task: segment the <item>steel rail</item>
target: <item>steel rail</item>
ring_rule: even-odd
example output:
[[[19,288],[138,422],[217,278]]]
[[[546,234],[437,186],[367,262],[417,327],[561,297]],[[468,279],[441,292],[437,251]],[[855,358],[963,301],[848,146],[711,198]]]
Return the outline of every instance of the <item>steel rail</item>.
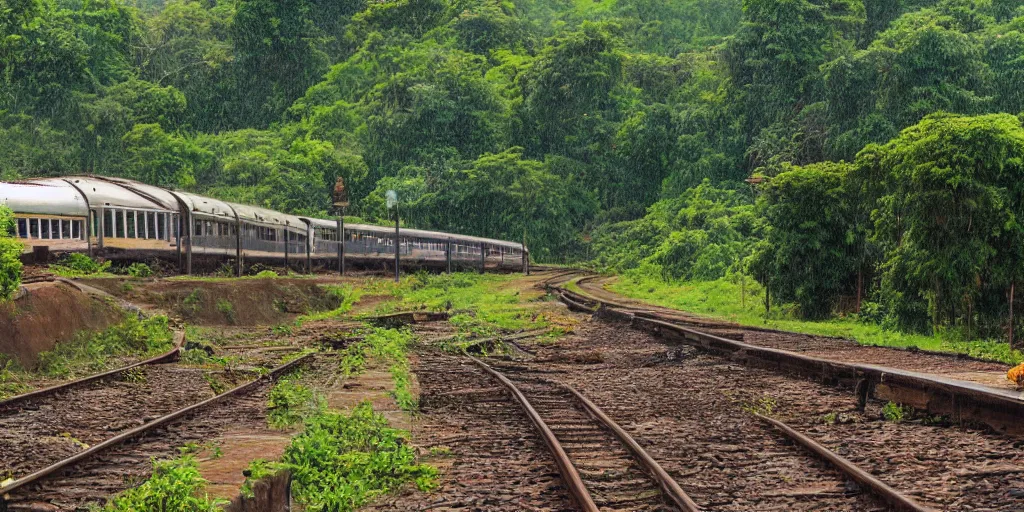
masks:
[[[599,512],[599,509],[591,496],[577,470],[564,450],[557,438],[520,390],[507,378],[482,361],[467,354],[468,358],[500,382],[512,394],[516,401],[520,404],[535,427],[539,431],[544,442],[553,456],[556,465],[572,496],[583,512]]]
[[[816,377],[835,384],[858,385],[866,383],[868,395],[881,392],[884,398],[899,401],[906,399],[919,410],[984,423],[1000,432],[1017,435],[1024,435],[1024,427],[1018,419],[1024,415],[1024,397],[1018,392],[936,375],[864,363],[827,359],[784,350],[751,344],[714,335],[647,311],[637,312],[638,308],[610,306],[611,302],[555,287],[571,308],[591,301],[600,305],[596,315],[628,323],[631,327],[660,335],[668,335],[682,342],[732,359],[742,364],[793,374]],[[592,312],[591,308],[585,307],[585,311]]]
[[[101,452],[160,427],[171,423],[189,414],[230,397],[245,393],[268,381],[272,381],[281,374],[305,362],[316,354],[310,353],[277,367],[267,374],[245,384],[239,386],[201,402],[183,408],[142,425],[117,435],[63,460],[41,469],[12,482],[0,487],[0,510],[4,510],[5,496],[11,492],[38,481],[48,476],[94,456]]]
[[[865,486],[891,506],[898,510],[913,512],[936,512],[936,509],[920,505],[909,497],[897,491],[847,459],[839,455],[807,436],[790,427],[781,421],[752,412],[755,417],[771,425],[805,448],[827,461],[859,483]]]
[[[185,343],[185,333],[177,330],[174,334],[174,348],[167,352],[157,356],[122,367],[63,383],[25,393],[0,401],[0,409],[9,409],[22,402],[54,394],[67,389],[107,378],[134,368],[177,360]]]
[[[617,439],[632,453],[634,457],[657,483],[663,492],[667,496],[684,512],[701,512],[699,506],[693,501],[670,475],[638,444],[634,438],[609,417],[595,404],[569,385],[564,383],[558,383],[572,393],[590,415],[614,434]]]

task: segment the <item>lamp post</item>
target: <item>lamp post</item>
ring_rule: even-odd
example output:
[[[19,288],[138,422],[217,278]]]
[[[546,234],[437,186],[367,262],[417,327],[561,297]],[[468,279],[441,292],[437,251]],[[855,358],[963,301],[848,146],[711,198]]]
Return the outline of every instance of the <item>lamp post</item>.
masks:
[[[337,221],[338,255],[339,275],[344,276],[345,268],[345,243],[344,220],[345,210],[350,204],[343,178],[339,176],[336,181],[333,193],[334,205],[336,209],[338,217]]]
[[[395,255],[395,282],[400,283],[400,217],[397,193],[393,190],[388,190],[386,194],[386,202],[389,210],[394,209],[395,227],[395,237],[394,241]]]

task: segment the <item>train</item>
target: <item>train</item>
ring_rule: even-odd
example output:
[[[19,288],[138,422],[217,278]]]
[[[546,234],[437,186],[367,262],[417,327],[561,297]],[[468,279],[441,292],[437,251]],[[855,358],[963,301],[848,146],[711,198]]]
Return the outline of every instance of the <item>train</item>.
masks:
[[[322,219],[290,214],[159,187],[124,178],[85,175],[0,182],[0,203],[15,212],[16,236],[24,241],[24,260],[46,261],[54,254],[78,252],[113,260],[144,261],[154,259],[176,262],[183,274],[192,274],[194,267],[233,265],[235,274],[242,275],[248,264],[280,265],[309,273],[323,268],[343,272],[349,267],[386,270],[398,267],[446,270],[529,272],[529,250],[521,243],[440,232],[362,224],[344,223],[343,219]]]

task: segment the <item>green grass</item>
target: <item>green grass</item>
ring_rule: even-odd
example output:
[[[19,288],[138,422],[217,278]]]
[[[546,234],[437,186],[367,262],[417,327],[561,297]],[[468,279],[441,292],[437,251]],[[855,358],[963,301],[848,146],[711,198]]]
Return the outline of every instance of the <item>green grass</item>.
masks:
[[[301,327],[305,322],[326,320],[343,316],[349,312],[353,306],[363,295],[366,291],[361,287],[355,287],[347,285],[342,286],[332,285],[325,285],[324,288],[328,294],[335,296],[339,300],[340,304],[336,309],[318,312],[300,316],[295,320],[294,325],[296,328]]]
[[[300,383],[301,372],[294,372],[288,376],[280,379],[270,391],[267,404],[267,420],[269,427],[277,429],[288,428],[301,423],[311,417],[326,411],[326,398],[315,390]]]
[[[742,296],[742,288],[738,280],[733,281],[728,278],[707,282],[689,282],[668,284],[656,278],[631,275],[622,277],[607,288],[622,295],[666,307],[750,326],[759,326],[793,332],[850,339],[864,345],[904,348],[914,347],[928,351],[963,354],[1015,365],[1024,361],[1024,353],[1010,349],[1007,343],[984,340],[957,340],[936,336],[902,333],[884,329],[876,324],[862,322],[854,317],[839,317],[825,321],[806,321],[793,318],[786,307],[773,304],[772,315],[766,319],[763,301],[764,289],[752,279],[747,278],[745,305]]]
[[[389,427],[387,421],[382,415],[375,413],[368,402],[355,407],[350,416],[334,412],[324,412],[306,420],[304,432],[292,439],[282,458],[282,465],[292,471],[293,479],[293,497],[309,511],[347,512],[355,510],[375,497],[393,491],[408,482],[415,482],[418,488],[425,491],[433,488],[436,484],[437,470],[430,466],[416,463],[415,450],[408,444],[408,433]]]
[[[204,493],[207,483],[200,475],[198,463],[193,455],[184,455],[177,459],[153,462],[153,475],[140,485],[118,494],[100,510],[104,512],[133,512],[147,510],[173,511],[212,512],[220,510],[227,502],[222,500],[212,500]]]
[[[368,362],[375,361],[387,365],[395,386],[392,396],[400,407],[407,412],[417,412],[418,402],[412,392],[411,387],[412,378],[408,361],[408,349],[414,338],[413,334],[407,330],[376,328],[365,333],[363,339],[345,348],[341,355],[340,372],[347,377],[359,374],[364,370]]]
[[[50,351],[41,353],[38,358],[38,366],[36,372],[45,376],[64,379],[78,377],[106,369],[116,358],[129,356],[139,357],[156,355],[170,350],[173,345],[173,333],[169,327],[167,318],[163,316],[156,316],[143,320],[129,313],[123,321],[98,333],[79,333],[73,341],[58,344]]]
[[[377,314],[391,311],[414,310],[450,311],[454,314],[450,320],[461,332],[477,336],[491,336],[503,331],[520,331],[549,327],[549,322],[544,315],[535,313],[533,306],[522,299],[519,292],[511,285],[519,276],[469,273],[460,273],[435,275],[423,273],[403,279],[401,286],[391,290],[396,300],[378,309]]]

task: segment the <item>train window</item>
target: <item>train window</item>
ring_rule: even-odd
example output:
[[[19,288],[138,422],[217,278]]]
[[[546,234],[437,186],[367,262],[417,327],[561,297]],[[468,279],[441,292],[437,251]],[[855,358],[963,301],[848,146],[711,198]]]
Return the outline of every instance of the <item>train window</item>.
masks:
[[[126,232],[127,216],[125,211],[122,210],[115,212],[115,238],[126,238]]]
[[[126,238],[138,238],[138,234],[137,229],[138,225],[137,220],[137,212],[133,211],[127,211],[125,215],[126,223]]]
[[[26,219],[17,219],[17,224],[18,236],[21,238],[28,238],[28,224]]]
[[[81,239],[82,225],[83,221],[77,220],[72,222],[71,223],[71,231],[72,239]]]
[[[155,234],[155,238],[163,240],[167,238],[166,235],[166,215],[162,213],[158,213],[154,215],[155,230],[151,230],[151,235]]]
[[[39,219],[29,219],[30,234],[31,238],[39,238]]]
[[[73,239],[72,232],[72,226],[71,228],[72,223],[69,219],[60,221],[61,225],[61,232],[62,238],[67,239]]]
[[[40,237],[38,238],[45,239],[50,239],[50,219],[42,219],[40,222]]]
[[[108,237],[113,237],[114,233],[114,211],[109,209],[103,211],[103,236]]]

